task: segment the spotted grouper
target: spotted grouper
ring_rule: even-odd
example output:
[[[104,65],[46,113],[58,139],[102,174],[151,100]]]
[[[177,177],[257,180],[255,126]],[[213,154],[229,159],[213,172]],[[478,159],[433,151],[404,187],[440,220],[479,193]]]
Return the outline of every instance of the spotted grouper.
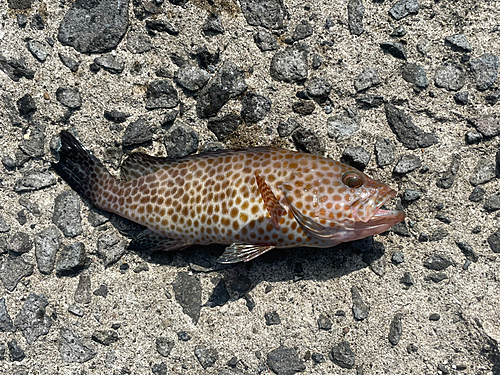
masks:
[[[326,248],[383,232],[404,219],[405,212],[381,209],[382,205],[396,194],[393,189],[350,166],[321,156],[275,148],[258,148],[238,150],[226,150],[190,156],[175,160],[151,156],[138,152],[132,153],[121,166],[122,181],[113,177],[101,162],[69,132],[61,131],[60,161],[53,165],[54,170],[75,190],[99,209],[112,212],[147,227],[131,244],[132,249],[176,251],[192,245],[222,244],[229,245],[218,261],[222,263],[233,263],[251,260],[274,248],[312,247]]]

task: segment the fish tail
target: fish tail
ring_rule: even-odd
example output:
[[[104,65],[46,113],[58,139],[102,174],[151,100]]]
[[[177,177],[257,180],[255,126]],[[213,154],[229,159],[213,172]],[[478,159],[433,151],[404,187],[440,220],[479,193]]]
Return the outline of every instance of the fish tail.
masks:
[[[93,204],[96,207],[104,210],[113,211],[112,208],[113,201],[118,199],[118,195],[120,191],[120,182],[110,174],[104,165],[71,134],[67,131],[61,131],[60,136],[61,142],[61,146],[59,150],[59,162],[52,164],[53,169],[69,184],[71,188]]]

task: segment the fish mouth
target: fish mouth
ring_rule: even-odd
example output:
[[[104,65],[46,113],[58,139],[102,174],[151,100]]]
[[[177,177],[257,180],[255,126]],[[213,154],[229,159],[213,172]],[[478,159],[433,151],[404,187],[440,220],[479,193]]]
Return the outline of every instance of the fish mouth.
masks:
[[[404,211],[396,210],[389,210],[381,208],[385,203],[396,196],[397,192],[389,187],[380,192],[377,198],[377,203],[376,208],[374,213],[370,219],[367,223],[371,226],[386,225],[390,224],[391,226],[403,220],[406,216]]]

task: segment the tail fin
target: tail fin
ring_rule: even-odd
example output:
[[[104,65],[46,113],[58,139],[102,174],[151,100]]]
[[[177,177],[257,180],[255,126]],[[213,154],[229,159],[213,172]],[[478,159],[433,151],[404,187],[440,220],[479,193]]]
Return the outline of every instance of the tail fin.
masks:
[[[61,143],[61,147],[59,151],[59,162],[52,165],[53,169],[78,193],[89,201],[98,208],[110,211],[110,203],[112,203],[112,196],[118,193],[119,189],[119,182],[114,177],[110,175],[105,166],[88,150],[70,133],[66,131],[61,131],[60,135]],[[104,193],[109,192],[109,194]]]

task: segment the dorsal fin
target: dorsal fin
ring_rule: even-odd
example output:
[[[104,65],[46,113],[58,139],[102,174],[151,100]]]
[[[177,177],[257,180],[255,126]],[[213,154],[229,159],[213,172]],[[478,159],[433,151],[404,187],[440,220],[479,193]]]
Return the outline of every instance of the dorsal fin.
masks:
[[[134,152],[128,156],[126,160],[122,163],[121,168],[121,178],[126,181],[138,178],[145,175],[153,173],[164,167],[169,163],[170,163],[174,160],[169,158],[163,157],[157,157],[153,156],[140,152]]]
[[[257,184],[262,197],[264,202],[264,204],[270,215],[274,226],[277,229],[279,229],[279,222],[281,217],[286,214],[286,210],[281,206],[278,200],[274,194],[271,189],[266,183],[264,179],[259,175],[255,174]]]

